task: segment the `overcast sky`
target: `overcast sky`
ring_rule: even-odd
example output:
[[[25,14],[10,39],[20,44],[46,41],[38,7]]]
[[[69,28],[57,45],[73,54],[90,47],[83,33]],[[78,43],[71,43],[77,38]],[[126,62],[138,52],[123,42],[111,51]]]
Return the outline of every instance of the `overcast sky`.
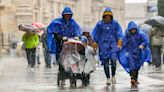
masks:
[[[147,2],[147,0],[126,0],[126,3],[140,3]]]

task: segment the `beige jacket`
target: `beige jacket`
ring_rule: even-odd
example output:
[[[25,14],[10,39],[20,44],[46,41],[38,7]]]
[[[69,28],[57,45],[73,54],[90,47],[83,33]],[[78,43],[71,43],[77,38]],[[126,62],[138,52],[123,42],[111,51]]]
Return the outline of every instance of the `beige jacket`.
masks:
[[[149,31],[150,42],[151,40],[151,45],[155,45],[162,46],[163,44],[164,30],[164,29],[159,30],[158,28],[152,28],[150,32]]]

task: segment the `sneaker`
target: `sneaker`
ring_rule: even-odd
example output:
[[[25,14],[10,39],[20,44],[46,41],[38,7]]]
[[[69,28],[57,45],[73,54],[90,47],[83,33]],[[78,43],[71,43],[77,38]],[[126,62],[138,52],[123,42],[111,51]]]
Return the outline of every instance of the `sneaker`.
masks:
[[[34,68],[29,69],[32,71],[34,71]]]
[[[106,84],[109,85],[111,84],[111,79],[109,78],[107,78],[107,80]]]
[[[116,84],[116,80],[115,77],[112,77],[112,84]]]
[[[47,65],[47,68],[51,68],[51,65]]]
[[[54,61],[53,63],[54,67],[56,64]]]

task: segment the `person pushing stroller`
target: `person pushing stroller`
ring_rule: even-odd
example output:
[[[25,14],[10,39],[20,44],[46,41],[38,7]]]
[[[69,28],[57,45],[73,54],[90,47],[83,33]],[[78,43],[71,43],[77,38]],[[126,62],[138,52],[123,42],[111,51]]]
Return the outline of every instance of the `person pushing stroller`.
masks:
[[[78,39],[80,38],[82,34],[81,35],[81,31],[80,27],[74,19],[72,18],[73,14],[73,13],[69,7],[65,7],[62,13],[62,18],[58,18],[53,20],[48,27],[48,31],[47,31],[48,33],[47,40],[52,39],[53,39],[53,42],[48,42],[48,46],[50,47],[49,50],[50,52],[52,48],[53,47],[54,51],[55,55],[56,53],[56,58],[59,63],[59,70],[60,68],[60,54],[62,50],[62,48],[63,42],[62,42],[64,38],[71,38],[76,37],[74,38]],[[65,80],[62,80],[62,84],[65,84],[64,81]],[[49,36],[49,35],[53,35],[54,36]],[[52,45],[56,45],[54,46]]]

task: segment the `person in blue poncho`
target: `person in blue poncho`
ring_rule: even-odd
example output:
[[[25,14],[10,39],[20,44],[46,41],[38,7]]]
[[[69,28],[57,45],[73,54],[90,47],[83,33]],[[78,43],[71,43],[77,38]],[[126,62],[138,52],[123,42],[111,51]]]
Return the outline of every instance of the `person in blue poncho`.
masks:
[[[73,14],[73,13],[69,7],[65,7],[62,13],[62,17],[61,18],[57,18],[53,20],[50,24],[47,29],[48,29],[48,35],[47,40],[50,40],[51,42],[48,41],[48,46],[50,51],[54,52],[56,55],[57,61],[60,62],[59,60],[59,56],[62,48],[62,43],[61,43],[63,38],[66,39],[64,38],[69,38],[76,37],[74,38],[78,39],[80,38],[82,34],[81,35],[81,31],[80,27],[74,19],[72,18]]]
[[[62,38],[67,37],[77,37],[77,38],[81,36],[81,31],[80,27],[74,19],[72,18],[73,14],[73,13],[69,7],[65,7],[62,13],[62,18],[57,18],[52,21],[48,27],[48,34],[53,34],[53,37],[52,35],[48,36],[48,40],[51,39],[49,40],[53,39],[54,41],[54,44],[49,43],[48,46],[51,47],[51,45],[57,45],[53,47],[56,47],[56,49],[52,51],[56,53],[57,57],[56,56],[57,60],[59,58],[59,54],[61,50],[60,41],[61,43]],[[54,39],[53,38],[54,36]]]
[[[123,40],[123,46],[121,52],[120,50],[119,59],[120,62],[128,73],[130,73],[131,79],[131,84],[133,85],[137,85],[138,81],[138,73],[140,68],[144,61],[146,61],[150,62],[150,55],[151,57],[149,46],[149,40],[148,35],[147,35],[140,30],[136,24],[135,24],[132,20],[129,24],[124,37]]]
[[[96,51],[98,46],[100,60],[102,65],[104,65],[104,69],[106,76],[107,80],[106,84],[109,85],[111,84],[111,81],[114,85],[116,83],[115,76],[116,67],[117,55],[118,49],[122,47],[122,37],[123,35],[122,30],[119,24],[116,20],[113,19],[113,14],[110,8],[108,7],[107,7],[104,12],[102,18],[103,19],[99,21],[95,27],[92,33],[93,45],[94,51]],[[111,60],[111,67],[112,73],[112,77],[110,80],[109,64],[109,60]]]

